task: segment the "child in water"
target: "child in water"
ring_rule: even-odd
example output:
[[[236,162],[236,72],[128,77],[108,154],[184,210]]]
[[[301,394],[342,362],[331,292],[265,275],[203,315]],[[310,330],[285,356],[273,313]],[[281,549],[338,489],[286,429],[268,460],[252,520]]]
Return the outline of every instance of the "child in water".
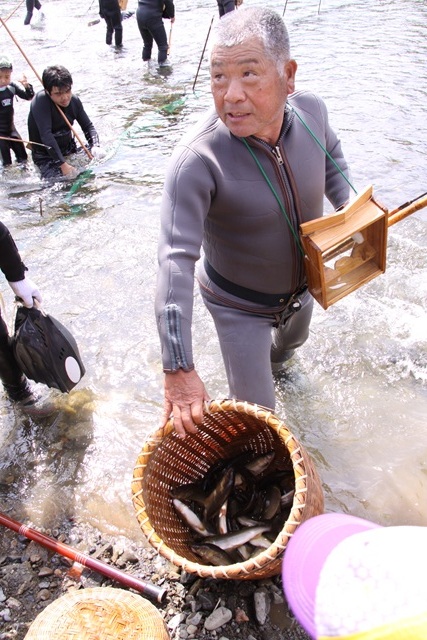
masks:
[[[34,95],[34,91],[32,85],[28,83],[24,74],[20,82],[22,87],[11,81],[11,76],[13,68],[12,63],[8,57],[0,54],[0,149],[3,166],[12,165],[11,150],[15,155],[18,163],[25,163],[28,158],[22,138],[17,131],[14,122],[14,111],[13,102],[15,95],[26,100],[31,100]],[[6,140],[2,138],[12,138],[12,140]]]

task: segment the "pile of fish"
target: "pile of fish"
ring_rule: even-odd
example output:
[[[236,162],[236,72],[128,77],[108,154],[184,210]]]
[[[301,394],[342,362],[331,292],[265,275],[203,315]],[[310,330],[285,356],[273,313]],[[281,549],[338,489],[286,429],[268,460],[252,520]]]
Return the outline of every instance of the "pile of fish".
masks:
[[[181,519],[190,529],[193,534],[193,540],[189,546],[204,564],[217,566],[228,565],[248,560],[270,546],[284,526],[292,507],[295,486],[293,469],[291,463],[279,460],[274,451],[270,451],[265,454],[244,453],[232,459],[217,461],[201,481],[176,487],[171,490],[172,502]]]

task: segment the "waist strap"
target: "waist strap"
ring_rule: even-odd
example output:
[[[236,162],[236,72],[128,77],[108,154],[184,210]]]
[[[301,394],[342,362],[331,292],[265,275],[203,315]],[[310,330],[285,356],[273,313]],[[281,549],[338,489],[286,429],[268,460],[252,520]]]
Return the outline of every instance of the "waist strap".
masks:
[[[236,284],[230,281],[219,274],[205,258],[204,265],[208,277],[218,286],[226,292],[241,298],[245,300],[271,307],[277,307],[285,305],[291,298],[293,294],[288,293],[282,294],[268,294],[256,291]]]

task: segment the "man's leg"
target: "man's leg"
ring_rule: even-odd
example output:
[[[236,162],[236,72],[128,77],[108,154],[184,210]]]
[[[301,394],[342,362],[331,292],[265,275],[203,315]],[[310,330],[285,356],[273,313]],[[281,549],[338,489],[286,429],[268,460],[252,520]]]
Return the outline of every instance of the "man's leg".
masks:
[[[206,306],[213,318],[218,336],[229,386],[230,396],[242,401],[246,401],[275,410],[275,392],[270,360],[272,317],[258,315],[223,305],[206,291],[201,289],[202,296]]]
[[[300,298],[301,308],[293,313],[278,327],[272,329],[271,366],[273,373],[279,373],[284,370],[284,363],[292,357],[294,350],[301,346],[307,339],[309,335],[309,328],[311,320],[313,308],[313,298],[307,290]]]

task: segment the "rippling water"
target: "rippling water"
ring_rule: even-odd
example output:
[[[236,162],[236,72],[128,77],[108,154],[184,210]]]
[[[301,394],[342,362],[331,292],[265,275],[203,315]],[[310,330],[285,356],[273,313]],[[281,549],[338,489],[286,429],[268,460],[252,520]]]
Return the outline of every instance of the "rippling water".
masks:
[[[35,12],[31,26],[23,27],[24,5],[6,22],[15,40],[0,27],[0,48],[14,58],[14,81],[25,72],[37,91],[40,87],[37,77],[48,64],[65,64],[73,74],[75,88],[98,130],[106,156],[75,182],[45,188],[32,169],[25,175],[15,167],[0,174],[1,219],[11,230],[34,279],[43,292],[45,309],[69,327],[77,339],[88,373],[70,395],[56,394],[62,409],[58,417],[39,424],[18,417],[3,396],[0,405],[0,484],[2,505],[14,517],[49,528],[65,516],[80,518],[107,531],[141,538],[130,498],[130,479],[145,436],[158,426],[162,401],[162,376],[153,310],[159,206],[165,164],[177,140],[211,102],[206,59],[202,63],[193,93],[192,88],[212,17],[217,15],[216,3],[179,1],[171,41],[172,73],[141,65],[141,40],[134,16],[124,22],[124,50],[118,53],[104,44],[105,24],[87,25],[97,17],[97,2],[44,0],[44,20]],[[324,484],[327,510],[341,510],[385,523],[427,524],[427,449],[425,431],[427,402],[426,275],[426,213],[424,209],[390,228],[387,273],[325,311],[316,305],[310,338],[294,359],[287,378],[277,381],[278,414],[312,455]],[[338,130],[358,191],[373,183],[375,196],[390,209],[427,191],[427,4],[421,0],[307,1],[269,2],[270,6],[285,16],[299,68],[296,85],[310,87],[326,98],[333,127]],[[228,393],[213,325],[196,292],[195,323],[195,353],[197,365],[213,398]],[[22,100],[15,105],[17,128],[25,139],[28,104]],[[10,325],[13,318],[12,292],[3,280],[0,284]],[[5,19],[17,4],[0,0],[0,15]]]

